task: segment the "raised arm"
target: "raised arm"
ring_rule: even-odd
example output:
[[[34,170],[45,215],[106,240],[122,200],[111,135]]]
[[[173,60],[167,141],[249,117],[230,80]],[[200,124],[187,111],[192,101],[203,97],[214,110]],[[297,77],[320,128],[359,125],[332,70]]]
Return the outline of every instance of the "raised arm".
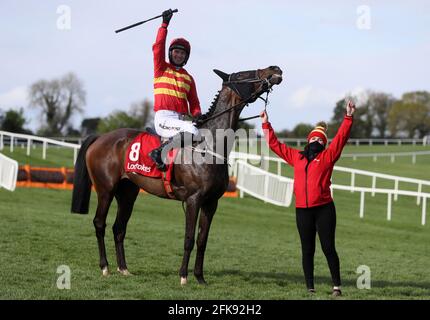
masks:
[[[332,161],[335,162],[339,159],[343,149],[349,139],[352,126],[353,122],[353,115],[356,107],[352,101],[348,101],[346,108],[346,114],[335,136],[329,146],[327,151],[329,152]]]
[[[286,161],[289,165],[294,166],[295,160],[299,151],[295,149],[289,147],[278,140],[272,127],[268,119],[267,113],[264,111],[259,115],[262,119],[262,126],[265,137],[270,149],[280,157]]]
[[[153,45],[154,67],[154,73],[157,77],[157,73],[164,70],[167,64],[165,59],[166,45],[167,32],[167,28],[171,19],[173,15],[172,10],[167,10],[163,12],[163,21],[161,26],[158,31],[155,43]]]

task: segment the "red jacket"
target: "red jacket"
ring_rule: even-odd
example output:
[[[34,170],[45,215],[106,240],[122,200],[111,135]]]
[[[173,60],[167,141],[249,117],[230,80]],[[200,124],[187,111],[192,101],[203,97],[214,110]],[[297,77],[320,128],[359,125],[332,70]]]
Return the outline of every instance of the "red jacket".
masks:
[[[183,68],[178,69],[173,65],[165,61],[165,57],[167,30],[167,25],[163,23],[158,32],[156,41],[153,45],[154,63],[154,95],[155,99],[154,106],[154,111],[163,110],[170,110],[178,112],[182,114],[190,114],[196,116],[201,113],[200,105],[197,93],[195,82],[191,75]]]
[[[344,120],[341,125],[336,135],[328,147],[317,155],[317,157],[308,163],[308,160],[300,154],[300,150],[291,148],[279,142],[269,122],[262,125],[266,140],[269,145],[271,150],[286,161],[290,165],[294,168],[294,192],[296,199],[296,208],[307,208],[326,204],[333,201],[330,190],[330,181],[334,165],[339,158],[344,147],[350,135],[353,119],[351,116],[345,116]]]

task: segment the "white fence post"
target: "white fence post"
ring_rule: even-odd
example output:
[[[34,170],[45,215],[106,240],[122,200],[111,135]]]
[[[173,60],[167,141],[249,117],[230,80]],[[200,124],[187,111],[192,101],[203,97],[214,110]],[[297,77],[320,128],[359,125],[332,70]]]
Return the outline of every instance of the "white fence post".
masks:
[[[3,139],[3,134],[0,134],[0,150],[3,150],[4,146]]]
[[[425,225],[426,221],[426,205],[427,199],[425,196],[423,199],[422,214],[422,222],[421,220],[422,225]]]
[[[376,180],[376,176],[373,176],[372,179],[372,194],[371,194],[373,198],[375,196]]]
[[[394,193],[394,200],[397,201],[398,199],[398,193],[397,193],[399,186],[398,188],[399,182],[400,181],[396,179],[395,182],[394,191],[395,189],[396,193]]]
[[[267,175],[265,175],[264,180],[264,197],[267,198],[268,198],[268,182],[269,176]]]
[[[17,161],[5,156],[2,154],[0,154],[0,188],[2,187],[8,190],[13,191],[15,190],[17,178],[18,170],[18,163]]]
[[[422,191],[422,184],[419,183],[418,186],[418,193],[421,193]],[[420,202],[421,198],[419,194],[417,197],[417,205],[420,205]]]
[[[392,207],[391,209],[392,205],[391,193],[388,193],[388,197],[387,212],[387,220],[390,221],[391,219],[392,211],[391,213]]]
[[[45,159],[46,159],[46,155],[47,143],[46,141],[43,141],[42,154],[42,158]]]
[[[364,199],[365,195],[364,191],[361,191],[360,200],[360,218],[363,218],[364,216]]]
[[[14,149],[14,139],[12,135],[10,138],[10,152],[12,153]]]
[[[27,156],[30,156],[31,140],[29,137],[27,140]]]
[[[354,191],[355,183],[355,174],[353,171],[351,174],[351,193],[355,192]]]

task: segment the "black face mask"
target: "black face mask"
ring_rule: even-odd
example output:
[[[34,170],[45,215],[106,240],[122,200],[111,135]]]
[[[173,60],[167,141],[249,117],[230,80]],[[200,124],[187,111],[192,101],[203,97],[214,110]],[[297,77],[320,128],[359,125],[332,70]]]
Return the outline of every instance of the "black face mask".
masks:
[[[309,150],[313,153],[318,153],[324,150],[324,145],[323,145],[317,141],[315,141],[309,144]]]
[[[310,143],[306,146],[305,146],[304,150],[300,152],[303,156],[304,157],[306,157],[308,161],[315,159],[318,154],[325,149],[325,146],[321,144],[317,141],[313,141],[315,142]]]

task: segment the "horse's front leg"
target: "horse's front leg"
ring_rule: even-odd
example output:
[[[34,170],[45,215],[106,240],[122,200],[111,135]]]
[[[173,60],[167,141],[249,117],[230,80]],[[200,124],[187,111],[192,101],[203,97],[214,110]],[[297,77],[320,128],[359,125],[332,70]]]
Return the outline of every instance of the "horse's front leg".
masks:
[[[203,268],[204,258],[207,241],[212,220],[214,214],[217,208],[218,200],[216,199],[202,205],[201,210],[199,221],[199,231],[197,241],[197,251],[195,263],[194,274],[196,278],[200,284],[206,284],[203,274]]]
[[[194,246],[195,236],[195,230],[200,204],[198,195],[193,195],[186,200],[186,216],[185,231],[184,248],[184,252],[182,264],[179,273],[180,277],[181,285],[187,284],[188,268],[189,261],[191,252]]]

